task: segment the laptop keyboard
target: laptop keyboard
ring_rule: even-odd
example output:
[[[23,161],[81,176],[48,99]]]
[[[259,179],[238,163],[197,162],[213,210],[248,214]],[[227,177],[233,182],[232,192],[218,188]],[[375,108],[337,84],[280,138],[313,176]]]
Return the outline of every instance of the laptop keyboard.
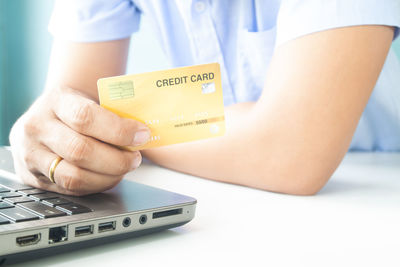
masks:
[[[5,185],[0,185],[0,225],[12,223],[50,218],[62,216],[67,216],[84,213],[91,212],[92,210],[82,205],[73,202],[67,199],[63,198],[63,195],[34,188],[24,185],[13,183]]]

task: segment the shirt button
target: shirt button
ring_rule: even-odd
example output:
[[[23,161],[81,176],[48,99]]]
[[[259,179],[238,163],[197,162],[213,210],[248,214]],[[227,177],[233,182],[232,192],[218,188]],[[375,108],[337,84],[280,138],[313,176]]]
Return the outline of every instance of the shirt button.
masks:
[[[195,10],[198,12],[202,12],[204,11],[206,7],[204,2],[200,1],[199,1],[195,3]]]

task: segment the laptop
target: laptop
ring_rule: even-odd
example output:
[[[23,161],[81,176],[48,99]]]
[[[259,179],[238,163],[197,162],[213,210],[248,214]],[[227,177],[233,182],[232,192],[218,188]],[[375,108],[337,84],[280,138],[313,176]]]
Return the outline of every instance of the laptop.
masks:
[[[6,147],[0,147],[0,265],[15,263],[32,259],[105,243],[176,227],[186,224],[194,218],[197,199],[130,181],[124,180],[114,188],[105,192],[81,197],[74,197],[45,191],[19,183],[14,171],[11,151]]]

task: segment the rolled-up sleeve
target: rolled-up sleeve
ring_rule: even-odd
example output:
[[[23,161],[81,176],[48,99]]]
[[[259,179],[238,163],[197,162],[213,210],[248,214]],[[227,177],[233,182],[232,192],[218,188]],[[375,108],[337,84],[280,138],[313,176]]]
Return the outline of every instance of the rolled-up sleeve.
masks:
[[[349,26],[370,25],[386,25],[395,27],[395,38],[399,35],[400,21],[400,1],[398,0],[301,0],[283,0],[279,12],[277,24],[277,41],[276,45],[279,45],[295,38],[312,33],[329,29]]]
[[[51,34],[57,38],[80,42],[94,42],[114,40],[128,37],[133,33],[139,29],[140,19],[140,10],[129,0],[56,0],[48,28]]]

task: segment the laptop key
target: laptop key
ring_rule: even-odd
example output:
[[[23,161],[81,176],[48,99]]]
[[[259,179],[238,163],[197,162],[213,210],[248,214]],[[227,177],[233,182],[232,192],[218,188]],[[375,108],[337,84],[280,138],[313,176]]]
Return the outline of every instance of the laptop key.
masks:
[[[39,202],[31,202],[27,203],[23,203],[18,205],[26,209],[27,209],[32,212],[37,214],[42,218],[48,218],[62,216],[68,215],[65,212],[58,210],[52,207],[50,207]]]
[[[26,195],[32,195],[45,193],[47,192],[39,189],[34,188],[36,189],[34,189],[20,190],[19,192]]]
[[[12,205],[6,202],[0,201],[0,209],[2,209],[14,207],[14,205]]]
[[[7,219],[1,216],[0,217],[0,225],[5,224],[7,224],[11,222]]]
[[[55,207],[58,209],[68,213],[69,215],[78,214],[82,213],[91,212],[92,210],[86,207],[79,204],[73,203],[68,203],[70,204],[66,204]]]
[[[54,193],[48,192],[41,194],[30,195],[31,198],[35,200],[43,200],[47,199],[58,198],[59,196],[59,195]]]
[[[39,217],[38,216],[27,211],[21,208],[17,207],[12,207],[14,208],[2,209],[0,210],[0,214],[14,222],[19,222],[33,220],[39,219]]]
[[[70,203],[72,202],[68,200],[63,198],[54,198],[56,199],[51,199],[43,200],[42,203],[53,207],[69,203]]]
[[[26,196],[21,196],[19,197],[7,198],[6,201],[13,204],[28,202],[33,202],[34,200]]]
[[[7,192],[11,191],[10,190],[6,188],[0,186],[0,193]]]
[[[0,198],[4,198],[2,199],[7,198],[18,197],[22,196],[22,195],[16,192],[2,192],[4,193],[0,193]]]
[[[2,186],[13,190],[19,190],[34,189],[33,187],[23,184],[16,183],[9,181],[9,182],[2,184]]]

